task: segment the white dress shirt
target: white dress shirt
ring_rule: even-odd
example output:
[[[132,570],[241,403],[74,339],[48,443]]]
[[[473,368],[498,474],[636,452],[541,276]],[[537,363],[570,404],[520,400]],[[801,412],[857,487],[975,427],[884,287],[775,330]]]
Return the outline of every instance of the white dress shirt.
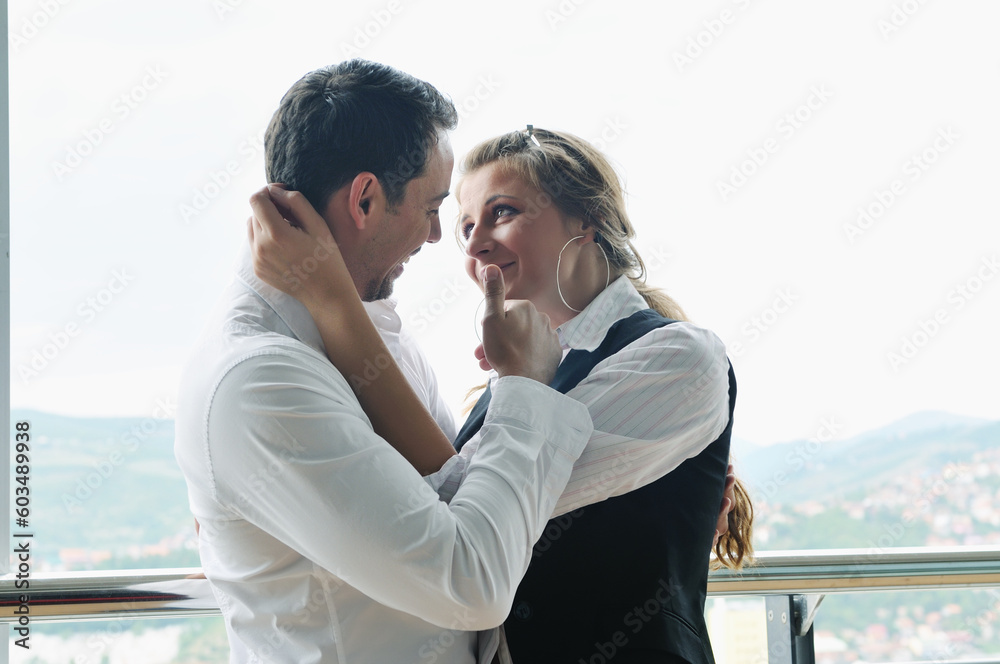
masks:
[[[477,641],[468,631],[498,626],[507,616],[516,586],[525,573],[532,549],[567,482],[572,464],[593,432],[586,407],[532,380],[513,377],[498,380],[475,460],[454,457],[443,467],[462,465],[463,482],[447,505],[397,452],[374,433],[348,382],[327,360],[319,334],[306,309],[296,300],[262,283],[253,274],[245,251],[239,272],[183,377],[178,405],[175,453],[187,482],[191,509],[201,525],[199,540],[202,562],[225,618],[233,662],[404,663],[408,662],[467,663],[475,661]],[[403,352],[403,363],[418,366],[423,359]],[[438,402],[429,388],[421,396]]]
[[[728,377],[729,364],[724,344],[714,333],[687,322],[676,322],[648,333],[601,362],[567,395],[588,408],[594,427],[592,437],[574,465],[572,475],[554,511],[554,517],[638,488],[664,476],[687,459],[696,456],[721,435],[729,420]],[[564,352],[574,349],[593,351],[602,343],[611,325],[649,306],[627,278],[621,276],[600,293],[583,311],[557,329]],[[430,478],[433,485],[446,500],[463,481],[463,473],[477,453],[478,439],[472,438],[461,450],[462,463],[449,464]],[[496,373],[491,374],[491,388],[496,385]]]
[[[451,410],[444,401],[439,390],[436,376],[429,362],[407,330],[403,329],[401,319],[395,310],[396,303],[394,299],[389,299],[363,303],[371,319],[387,347],[415,392],[449,440],[454,440],[457,433],[455,422]]]

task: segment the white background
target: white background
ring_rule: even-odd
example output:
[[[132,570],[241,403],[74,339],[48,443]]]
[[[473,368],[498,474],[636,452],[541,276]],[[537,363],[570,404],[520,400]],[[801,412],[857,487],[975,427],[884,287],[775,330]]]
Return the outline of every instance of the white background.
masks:
[[[1000,259],[997,195],[1000,101],[1000,43],[995,36],[1000,10],[996,2],[859,1],[806,3],[783,0],[665,4],[627,0],[479,3],[412,0],[343,3],[186,0],[154,4],[109,0],[34,0],[10,2],[12,405],[74,415],[151,415],[161,401],[174,399],[179,371],[245,240],[247,197],[264,182],[260,136],[285,90],[305,72],[356,55],[385,62],[431,82],[455,101],[463,118],[452,139],[457,157],[483,138],[533,123],[597,141],[625,175],[639,247],[651,268],[649,282],[665,287],[698,323],[712,329],[730,346],[740,386],[735,435],[762,444],[815,436],[825,417],[841,422],[835,437],[848,436],[927,409],[998,419],[1000,275],[984,261]],[[483,377],[472,357],[477,292],[461,271],[460,251],[447,232],[444,241],[421,252],[396,286],[401,312],[425,347],[453,406]],[[899,194],[852,242],[845,229],[896,181]],[[945,322],[922,337],[920,324],[937,313]],[[903,336],[921,345],[902,359]],[[455,219],[454,200],[448,199],[442,219]],[[734,167],[752,175],[734,184]],[[934,159],[924,171],[912,159]],[[979,288],[966,299],[955,288]]]

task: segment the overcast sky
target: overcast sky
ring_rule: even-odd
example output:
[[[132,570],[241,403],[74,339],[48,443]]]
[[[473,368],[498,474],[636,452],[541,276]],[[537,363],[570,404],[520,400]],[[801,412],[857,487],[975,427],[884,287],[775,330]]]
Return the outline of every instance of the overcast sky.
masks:
[[[739,382],[735,435],[762,444],[815,436],[832,417],[841,438],[928,408],[1000,420],[1000,262],[997,185],[1000,168],[1000,42],[995,38],[1000,9],[996,2],[933,3],[893,0],[805,3],[786,0],[656,4],[629,0],[510,1],[490,4],[404,0],[347,3],[186,0],[154,4],[107,0],[35,1],[10,2],[12,405],[75,415],[152,415],[161,401],[175,399],[179,371],[243,244],[248,194],[264,183],[261,135],[283,92],[306,71],[355,55],[386,62],[427,80],[454,99],[462,117],[452,140],[457,156],[483,138],[531,124],[578,133],[604,149],[625,176],[639,247],[651,268],[649,282],[665,287],[698,323],[715,331],[729,347]],[[482,376],[473,357],[476,290],[462,272],[459,248],[447,237],[412,260],[396,288],[402,314],[424,346],[454,407]],[[442,216],[451,224],[456,207],[450,198]]]

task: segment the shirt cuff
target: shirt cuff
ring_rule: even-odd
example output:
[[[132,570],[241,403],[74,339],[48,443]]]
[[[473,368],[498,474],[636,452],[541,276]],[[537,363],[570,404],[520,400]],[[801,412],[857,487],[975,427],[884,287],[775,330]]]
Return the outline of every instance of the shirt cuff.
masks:
[[[492,398],[483,426],[502,423],[506,420],[512,420],[544,434],[548,442],[576,459],[586,445],[593,431],[592,420],[588,409],[584,404],[532,379],[518,376],[508,376],[496,379],[492,387]]]
[[[457,454],[450,457],[439,470],[424,477],[425,482],[437,493],[442,501],[449,503],[461,484],[467,470],[468,460],[462,456]]]
[[[589,412],[583,404],[533,380],[521,377],[498,378],[494,376],[491,387],[492,397],[484,424],[497,423],[512,419],[550,432],[545,438],[576,459],[586,445],[593,430]],[[479,431],[463,447],[460,453],[452,457],[437,471],[424,477],[425,482],[437,493],[442,501],[449,503],[464,480],[471,462],[480,443]],[[583,437],[572,433],[585,433]],[[560,432],[561,425],[567,427]],[[546,406],[546,399],[551,403]]]

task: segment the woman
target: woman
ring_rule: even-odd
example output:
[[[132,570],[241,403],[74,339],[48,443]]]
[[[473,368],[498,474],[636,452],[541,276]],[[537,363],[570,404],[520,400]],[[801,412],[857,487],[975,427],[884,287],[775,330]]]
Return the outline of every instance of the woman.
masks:
[[[548,317],[567,353],[551,385],[589,406],[595,431],[540,542],[504,627],[514,662],[590,662],[595,655],[621,662],[713,661],[703,616],[707,575],[705,552],[714,545],[719,561],[736,567],[750,551],[750,506],[742,489],[719,541],[717,506],[723,501],[736,384],[722,344],[713,334],[689,324],[680,308],[665,294],[642,284],[643,266],[631,243],[634,232],[627,216],[620,182],[604,156],[575,135],[530,129],[483,142],[467,155],[457,195],[460,207],[458,232],[466,247],[466,271],[478,283],[499,270],[508,299],[526,300]],[[270,256],[274,263],[254,262],[260,277],[282,289],[283,268],[306,256],[313,246],[294,237],[283,248],[257,237],[257,257]],[[328,347],[352,346],[350,325],[323,323],[331,296],[307,285],[294,293],[313,312]],[[488,388],[455,440],[465,458],[474,458],[477,432],[489,401]],[[377,430],[401,408],[370,392],[359,395]],[[355,358],[332,358],[345,375],[356,374]],[[484,369],[490,365],[481,347],[475,353]],[[335,279],[335,261],[320,267]],[[317,224],[306,231],[323,232]]]

